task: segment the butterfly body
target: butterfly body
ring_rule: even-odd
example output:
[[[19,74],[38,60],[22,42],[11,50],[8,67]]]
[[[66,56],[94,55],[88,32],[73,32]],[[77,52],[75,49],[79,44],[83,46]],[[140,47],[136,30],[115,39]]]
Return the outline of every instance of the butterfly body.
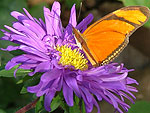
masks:
[[[103,65],[108,63],[116,58],[127,45],[129,41],[129,37],[134,31],[140,27],[148,20],[150,15],[150,11],[147,7],[141,6],[128,6],[130,7],[125,7],[111,13],[107,15],[90,26],[81,34],[77,29],[73,28],[73,32],[75,35],[76,40],[81,44],[81,46],[87,57],[93,66]]]

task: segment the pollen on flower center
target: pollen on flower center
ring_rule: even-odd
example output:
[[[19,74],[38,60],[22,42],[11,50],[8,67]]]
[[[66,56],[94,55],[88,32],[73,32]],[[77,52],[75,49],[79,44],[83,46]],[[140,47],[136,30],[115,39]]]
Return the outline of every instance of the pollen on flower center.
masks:
[[[74,66],[75,69],[86,70],[88,67],[87,62],[88,64],[88,60],[86,59],[85,59],[84,55],[80,53],[77,49],[72,50],[71,47],[69,47],[65,45],[63,46],[58,46],[57,45],[56,50],[60,52],[60,54],[59,54],[61,57],[59,61],[59,64],[62,64],[63,66],[67,65],[72,66]]]

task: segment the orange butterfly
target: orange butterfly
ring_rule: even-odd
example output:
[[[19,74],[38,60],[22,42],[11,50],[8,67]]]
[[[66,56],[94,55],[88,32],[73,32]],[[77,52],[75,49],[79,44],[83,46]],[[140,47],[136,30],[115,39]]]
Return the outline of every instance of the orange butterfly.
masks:
[[[93,66],[103,65],[108,63],[118,56],[121,52],[127,45],[129,41],[129,37],[134,31],[140,27],[148,20],[150,15],[150,11],[147,7],[141,6],[128,6],[130,7],[125,7],[115,11],[107,15],[90,26],[81,34],[77,29],[73,28],[73,32],[77,41],[78,44],[79,42],[81,46],[86,55]]]

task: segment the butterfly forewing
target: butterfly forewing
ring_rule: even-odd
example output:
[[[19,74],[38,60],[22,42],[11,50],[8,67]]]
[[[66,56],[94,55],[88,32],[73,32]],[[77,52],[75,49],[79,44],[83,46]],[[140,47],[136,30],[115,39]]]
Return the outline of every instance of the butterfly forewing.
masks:
[[[86,54],[92,65],[102,64],[102,65],[107,63],[111,61],[117,56],[118,56],[121,51],[125,48],[128,42],[128,38],[134,31],[145,23],[148,19],[150,15],[150,12],[148,8],[141,6],[128,6],[130,7],[125,7],[111,13],[107,15],[90,26],[83,32],[82,36],[78,37],[79,36],[75,35],[78,40],[82,39],[83,41],[84,42],[80,45],[86,45],[86,47],[83,47],[83,52],[84,50]],[[90,57],[92,56],[93,58]]]

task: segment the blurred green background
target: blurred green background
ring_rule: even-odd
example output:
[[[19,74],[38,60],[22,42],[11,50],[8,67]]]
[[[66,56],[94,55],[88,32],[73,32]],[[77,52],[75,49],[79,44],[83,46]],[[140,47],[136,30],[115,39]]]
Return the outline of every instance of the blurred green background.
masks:
[[[130,75],[137,80],[141,84],[137,87],[139,91],[136,95],[137,99],[135,103],[131,105],[131,108],[128,113],[150,113],[150,20],[145,25],[135,32],[130,38],[130,44],[121,54],[114,62],[123,62],[127,68],[134,68],[136,72],[131,72]],[[19,109],[32,101],[34,95],[28,93],[24,93],[22,89],[22,94],[20,94],[21,89],[24,84],[15,84],[20,82],[20,76],[15,79],[13,76],[13,70],[4,73],[4,66],[12,57],[19,53],[9,52],[5,52],[0,50],[0,90],[1,88],[0,95],[0,113],[13,113]],[[142,5],[146,6],[150,8],[150,0],[58,0],[61,4],[62,13],[61,15],[62,21],[64,28],[67,24],[69,19],[70,10],[73,4],[76,3],[77,14],[77,18],[79,14],[78,22],[84,18],[90,13],[94,14],[94,18],[93,22],[97,20],[103,16],[115,10],[125,6],[134,5]],[[10,25],[15,19],[10,16],[10,12],[15,10],[16,11],[23,12],[22,8],[26,8],[30,12],[33,17],[44,19],[43,14],[43,6],[50,8],[54,0],[0,0],[0,29],[6,29],[2,26],[6,25]],[[101,109],[101,113],[112,113],[113,109],[111,105],[110,105],[105,102],[100,102]],[[4,48],[8,45],[12,43],[4,41],[0,41],[0,48]],[[24,70],[19,73],[24,76],[26,73]],[[34,109],[27,112],[30,113],[34,113]],[[0,37],[4,36],[0,30]],[[42,111],[42,113],[46,113],[46,111]],[[82,8],[80,3],[82,2]],[[52,112],[58,112],[56,110]],[[93,113],[97,111],[93,110]]]

